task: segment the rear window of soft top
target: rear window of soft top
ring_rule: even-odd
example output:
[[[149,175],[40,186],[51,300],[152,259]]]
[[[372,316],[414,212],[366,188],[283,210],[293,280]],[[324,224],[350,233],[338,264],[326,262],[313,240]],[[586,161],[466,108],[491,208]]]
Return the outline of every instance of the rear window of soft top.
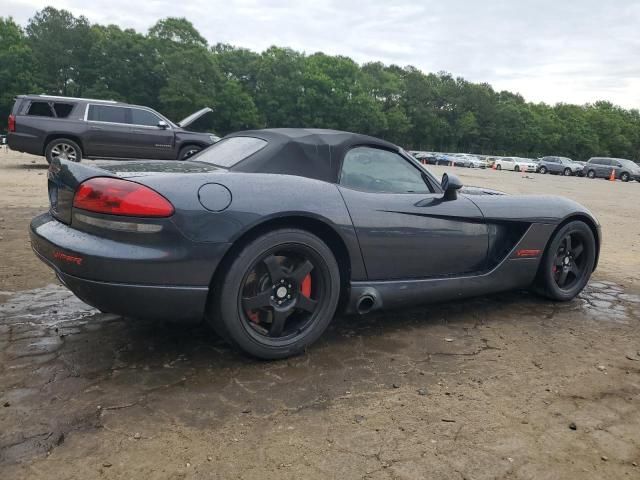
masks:
[[[259,151],[267,145],[267,141],[259,138],[244,136],[240,136],[223,139],[199,153],[189,159],[193,161],[205,162],[211,164],[222,167],[229,168]]]

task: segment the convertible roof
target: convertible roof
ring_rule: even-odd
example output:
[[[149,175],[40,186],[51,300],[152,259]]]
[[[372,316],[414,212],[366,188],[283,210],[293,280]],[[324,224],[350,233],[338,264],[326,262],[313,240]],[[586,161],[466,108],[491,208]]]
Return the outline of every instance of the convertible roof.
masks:
[[[350,149],[356,146],[371,146],[396,151],[400,150],[396,145],[370,136],[334,130],[290,128],[242,131],[232,134],[224,138],[239,137],[243,136],[259,138],[267,141],[267,146],[232,167],[231,171],[237,171],[257,173],[273,173],[295,175],[332,182],[337,182],[344,155]]]

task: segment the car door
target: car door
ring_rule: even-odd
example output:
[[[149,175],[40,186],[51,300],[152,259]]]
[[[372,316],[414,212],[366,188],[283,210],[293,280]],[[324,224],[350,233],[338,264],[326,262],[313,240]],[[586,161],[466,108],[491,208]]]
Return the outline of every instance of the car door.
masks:
[[[559,165],[559,160],[555,158],[549,157],[546,161],[548,169],[551,173],[556,173],[560,170]]]
[[[597,177],[607,177],[610,175],[611,169],[611,161],[607,159],[599,159],[597,160],[596,171]]]
[[[115,105],[97,104],[88,104],[85,114],[85,118],[87,122],[87,130],[83,139],[83,145],[86,155],[90,156],[111,157],[126,157],[127,147],[127,139],[130,134],[130,125],[128,121],[129,116],[127,107]]]
[[[615,178],[620,178],[622,171],[622,164],[616,160],[611,160],[611,169],[616,171],[615,172]],[[611,170],[610,169],[609,176],[611,172]]]
[[[339,187],[354,224],[369,279],[373,280],[423,278],[467,273],[482,270],[486,264],[488,241],[488,232],[482,214],[475,204],[463,196],[444,202],[443,195],[432,183],[425,171],[410,160],[397,152],[363,146],[351,149],[344,156],[339,183]]]
[[[514,170],[515,168],[515,162],[514,158],[507,157],[502,159],[501,163],[502,165],[502,169],[510,170]]]
[[[128,150],[127,157],[134,158],[163,159],[174,159],[178,156],[175,150],[175,136],[173,128],[167,121],[151,110],[137,107],[130,107],[131,122],[130,135],[127,140],[128,144]]]

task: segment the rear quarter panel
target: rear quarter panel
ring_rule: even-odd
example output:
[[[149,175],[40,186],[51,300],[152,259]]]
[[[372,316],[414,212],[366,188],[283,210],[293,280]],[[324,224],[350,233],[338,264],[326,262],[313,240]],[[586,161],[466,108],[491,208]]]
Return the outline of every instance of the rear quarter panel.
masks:
[[[176,210],[173,220],[185,236],[196,242],[233,243],[255,227],[276,219],[288,217],[304,217],[320,221],[334,230],[344,243],[350,256],[352,279],[366,279],[364,266],[354,227],[340,192],[335,184],[296,176],[269,174],[237,173],[221,171],[212,173],[195,175],[182,174],[155,175],[142,178],[130,178],[148,185],[164,195],[173,203]],[[225,186],[231,193],[231,204],[224,211],[214,212],[203,207],[197,194],[201,185],[215,183]]]

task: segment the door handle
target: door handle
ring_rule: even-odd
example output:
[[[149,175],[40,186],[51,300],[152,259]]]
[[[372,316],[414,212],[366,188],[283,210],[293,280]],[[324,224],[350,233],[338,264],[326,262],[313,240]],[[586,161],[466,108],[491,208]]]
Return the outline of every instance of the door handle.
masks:
[[[89,127],[90,130],[98,131],[105,130],[102,127],[92,126]]]

